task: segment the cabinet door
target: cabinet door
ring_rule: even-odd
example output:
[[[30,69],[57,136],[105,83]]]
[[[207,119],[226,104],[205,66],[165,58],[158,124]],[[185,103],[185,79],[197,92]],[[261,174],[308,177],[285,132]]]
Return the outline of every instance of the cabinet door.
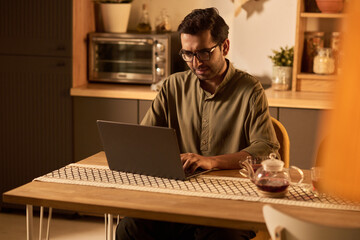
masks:
[[[72,162],[72,104],[69,90],[71,86],[71,60],[62,58],[14,56],[0,56],[0,193],[6,191],[30,181],[39,176]]]
[[[123,122],[136,124],[138,121],[138,106],[137,100],[116,99],[106,98],[78,97],[74,97],[74,155],[75,161],[78,161],[103,150],[101,142],[98,133],[96,122],[98,120],[103,120]]]
[[[0,54],[12,54],[44,56],[63,56],[72,57],[72,52],[71,46],[72,44],[72,0],[12,0],[10,1],[0,1]]]
[[[290,165],[294,165],[304,169],[308,169],[312,167],[316,158],[317,153],[319,145],[319,142],[324,138],[318,132],[320,124],[320,119],[323,112],[322,110],[305,109],[283,108],[279,108],[279,118],[280,122],[284,125],[287,130],[290,140]]]
[[[151,105],[152,101],[148,100],[139,100],[139,123],[141,123],[141,122]]]
[[[277,107],[269,107],[269,112],[272,117],[278,120],[278,114],[279,108]]]

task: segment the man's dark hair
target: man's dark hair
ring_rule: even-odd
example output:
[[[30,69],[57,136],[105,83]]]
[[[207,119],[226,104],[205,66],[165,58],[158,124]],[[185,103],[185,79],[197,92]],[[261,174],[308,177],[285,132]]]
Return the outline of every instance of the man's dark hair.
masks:
[[[229,28],[225,21],[219,14],[218,10],[215,8],[208,8],[204,9],[195,9],[189,14],[185,17],[179,26],[178,29],[179,34],[183,33],[188,34],[195,35],[203,31],[210,30],[211,35],[214,42],[218,43],[222,43],[228,38]]]

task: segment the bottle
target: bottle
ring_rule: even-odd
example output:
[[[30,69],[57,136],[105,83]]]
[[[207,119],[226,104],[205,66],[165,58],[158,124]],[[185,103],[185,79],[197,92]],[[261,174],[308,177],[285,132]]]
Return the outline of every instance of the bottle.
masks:
[[[156,19],[156,25],[155,23],[156,28],[156,32],[158,33],[162,33],[169,32],[171,31],[171,27],[169,17],[167,13],[166,9],[162,9],[161,13],[160,14]]]
[[[151,31],[151,27],[149,19],[149,14],[147,8],[147,4],[143,4],[142,7],[142,11],[140,19],[136,29],[137,29],[138,32],[145,33],[150,33]]]
[[[332,55],[332,49],[330,48],[321,48],[318,50],[318,54],[315,56],[314,61],[314,68],[313,66],[314,73],[319,74],[333,74],[335,71],[335,61]]]

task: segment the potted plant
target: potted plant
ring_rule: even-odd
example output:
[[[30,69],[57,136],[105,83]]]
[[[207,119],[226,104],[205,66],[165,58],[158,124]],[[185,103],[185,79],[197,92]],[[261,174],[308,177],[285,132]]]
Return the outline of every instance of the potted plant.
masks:
[[[288,90],[291,88],[292,74],[292,70],[294,55],[294,49],[295,48],[286,46],[287,47],[280,47],[280,50],[273,50],[273,55],[269,56],[269,57],[273,63],[272,89],[277,90]]]
[[[121,33],[127,31],[131,8],[131,4],[133,0],[94,0],[95,3],[99,4],[100,15],[99,19],[100,19],[101,24],[100,24],[105,32],[116,32]]]

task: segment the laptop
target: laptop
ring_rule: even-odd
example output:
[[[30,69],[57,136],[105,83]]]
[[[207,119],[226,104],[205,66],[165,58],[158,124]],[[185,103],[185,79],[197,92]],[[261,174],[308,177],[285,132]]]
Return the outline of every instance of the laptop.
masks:
[[[97,120],[97,124],[101,141],[103,146],[110,170],[113,170],[134,173],[172,179],[185,180],[211,170],[200,169],[191,174],[186,174],[182,167],[179,148],[175,130],[171,128],[151,126],[147,126],[101,120]]]

